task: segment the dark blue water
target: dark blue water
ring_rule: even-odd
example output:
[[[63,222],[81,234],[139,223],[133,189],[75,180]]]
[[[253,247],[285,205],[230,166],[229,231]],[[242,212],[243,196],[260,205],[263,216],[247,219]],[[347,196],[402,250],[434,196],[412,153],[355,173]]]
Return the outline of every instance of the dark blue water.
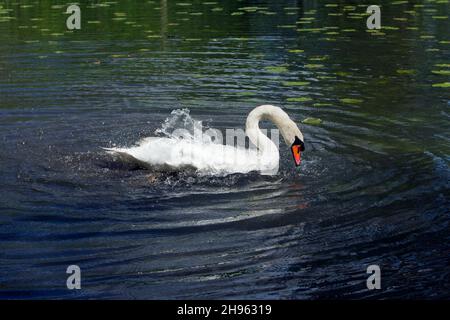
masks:
[[[318,1],[254,2],[239,1],[227,3],[161,1],[82,6],[83,30],[66,32],[64,9],[48,1],[24,1],[25,7],[5,0],[0,5],[0,298],[98,298],[153,299],[241,298],[266,299],[369,298],[450,298],[449,125],[450,90],[444,85],[450,81],[449,2],[438,1],[397,3],[382,0],[383,25],[388,27],[372,35],[365,30],[365,2],[340,1],[337,8]],[[236,174],[223,177],[203,176],[191,171],[160,174],[111,158],[100,147],[131,146],[142,137],[152,136],[174,109],[189,108],[191,117],[213,128],[244,128],[246,116],[256,106],[268,103],[281,106],[299,124],[305,136],[306,149],[301,167],[294,169],[288,148],[281,146],[281,167],[278,175]],[[66,268],[74,263],[82,269],[82,290],[66,289]],[[381,290],[367,290],[367,266],[375,264],[381,267]],[[321,119],[321,123],[313,126],[306,118]],[[298,87],[288,82],[308,82]]]

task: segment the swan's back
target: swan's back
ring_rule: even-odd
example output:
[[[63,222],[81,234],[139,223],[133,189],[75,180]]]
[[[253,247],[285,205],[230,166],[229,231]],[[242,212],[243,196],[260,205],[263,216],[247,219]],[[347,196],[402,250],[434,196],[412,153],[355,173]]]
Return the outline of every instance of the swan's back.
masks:
[[[151,137],[143,140],[135,147],[127,148],[108,148],[107,151],[117,156],[126,161],[135,162],[150,169],[166,171],[183,170],[187,168],[193,168],[202,174],[216,174],[247,173],[251,171],[260,171],[264,172],[278,165],[278,155],[269,158],[267,155],[262,155],[253,149],[237,148],[233,146],[211,143],[205,143],[187,139],[182,139]]]

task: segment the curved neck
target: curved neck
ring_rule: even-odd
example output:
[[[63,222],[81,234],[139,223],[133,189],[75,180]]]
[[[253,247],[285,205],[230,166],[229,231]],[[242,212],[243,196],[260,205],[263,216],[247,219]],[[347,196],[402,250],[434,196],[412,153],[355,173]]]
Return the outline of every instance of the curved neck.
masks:
[[[268,138],[265,134],[263,134],[259,127],[259,122],[262,120],[269,120],[275,124],[282,134],[286,141],[286,136],[284,132],[286,123],[289,121],[291,121],[288,115],[281,109],[277,107],[270,105],[263,105],[258,107],[251,111],[247,118],[246,125],[246,133],[252,143],[260,150],[264,152],[271,150],[278,150],[278,149],[274,142]]]

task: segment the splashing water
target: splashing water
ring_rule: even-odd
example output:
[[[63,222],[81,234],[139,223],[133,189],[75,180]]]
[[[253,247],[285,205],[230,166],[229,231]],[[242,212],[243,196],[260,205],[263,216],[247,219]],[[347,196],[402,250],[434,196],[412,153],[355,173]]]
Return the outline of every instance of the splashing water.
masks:
[[[155,134],[169,138],[176,138],[174,133],[177,129],[181,129],[185,130],[190,133],[190,137],[194,140],[194,135],[196,131],[201,131],[203,127],[202,121],[193,119],[190,115],[190,110],[186,108],[181,109],[176,109],[171,112],[171,116],[167,118],[161,126],[161,128],[156,129]]]

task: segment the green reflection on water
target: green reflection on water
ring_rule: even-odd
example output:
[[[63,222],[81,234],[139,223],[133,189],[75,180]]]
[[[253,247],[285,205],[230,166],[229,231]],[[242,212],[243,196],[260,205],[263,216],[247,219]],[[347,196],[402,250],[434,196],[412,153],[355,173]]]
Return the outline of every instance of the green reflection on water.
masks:
[[[450,1],[382,1],[382,30],[367,32],[365,22],[367,3],[354,4],[349,1],[289,1],[285,3],[263,1],[257,5],[244,1],[95,1],[81,1],[82,30],[67,31],[65,22],[68,16],[65,12],[68,2],[48,1],[0,1],[0,82],[2,93],[2,108],[29,108],[41,106],[60,107],[54,92],[66,92],[76,85],[80,88],[95,85],[107,89],[113,82],[118,88],[136,86],[142,90],[138,93],[131,91],[125,93],[145,105],[159,104],[163,101],[189,101],[205,108],[218,101],[240,107],[243,102],[249,107],[259,103],[286,104],[299,120],[308,118],[325,120],[315,125],[327,127],[330,133],[352,139],[352,132],[345,131],[354,125],[373,132],[366,138],[375,145],[415,150],[419,141],[444,154],[449,153],[448,136],[435,133],[448,125],[449,77],[447,68],[450,62],[449,29]],[[35,87],[48,91],[46,95],[32,92]],[[13,86],[24,90],[9,91]],[[117,93],[108,91],[108,98]]]

